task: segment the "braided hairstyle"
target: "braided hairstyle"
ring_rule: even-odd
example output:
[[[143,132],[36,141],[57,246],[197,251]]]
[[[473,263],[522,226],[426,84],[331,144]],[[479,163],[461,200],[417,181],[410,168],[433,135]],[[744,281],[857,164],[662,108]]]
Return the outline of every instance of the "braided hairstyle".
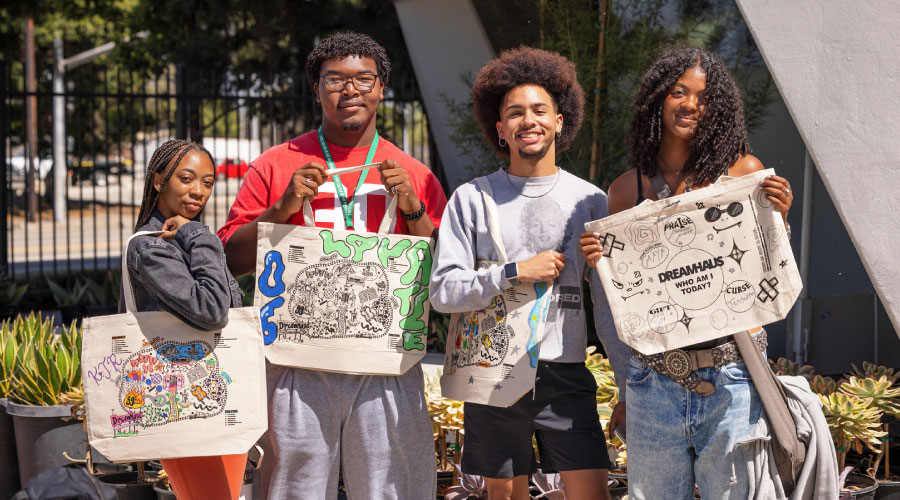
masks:
[[[134,230],[136,232],[149,221],[151,215],[157,204],[160,193],[164,190],[167,183],[177,168],[180,162],[189,151],[194,150],[201,151],[208,156],[213,166],[215,166],[215,162],[209,151],[203,145],[184,140],[173,139],[165,142],[156,149],[151,157],[146,174],[144,191],[141,208]],[[163,171],[167,169],[160,184],[159,190],[155,189],[154,182],[155,174]]]
[[[634,100],[634,115],[627,138],[631,154],[629,165],[649,177],[655,175],[662,134],[662,107],[669,90],[687,69],[698,67],[706,74],[706,108],[699,120],[689,144],[690,154],[682,170],[687,185],[702,185],[713,181],[742,156],[750,153],[740,92],[731,74],[717,55],[697,47],[676,47],[663,54],[643,76]]]

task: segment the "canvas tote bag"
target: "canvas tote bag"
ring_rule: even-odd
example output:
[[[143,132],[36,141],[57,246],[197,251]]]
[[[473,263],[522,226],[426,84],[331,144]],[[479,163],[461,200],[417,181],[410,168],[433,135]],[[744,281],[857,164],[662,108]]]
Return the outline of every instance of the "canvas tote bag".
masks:
[[[402,375],[424,357],[430,307],[428,292],[434,243],[431,238],[387,233],[393,227],[397,204],[396,196],[391,198],[377,233],[321,228],[315,227],[312,210],[308,200],[304,200],[304,226],[264,223],[258,224],[257,279],[255,306],[259,309],[267,359],[274,364],[301,368],[362,375]],[[349,167],[328,172],[334,176],[363,167]]]
[[[765,196],[759,184],[775,170],[769,169],[736,178],[721,178],[711,186],[657,201],[649,201],[631,209],[585,224],[586,230],[599,233],[604,255],[596,264],[615,322],[619,338],[626,344],[644,354],[654,354],[718,338],[783,319],[799,295],[802,285],[781,214]]]
[[[137,232],[129,238],[122,253],[123,289],[127,313],[84,319],[82,374],[86,405],[87,432],[90,444],[111,461],[123,461],[246,453],[267,429],[265,368],[257,310],[251,307],[230,309],[227,327],[213,333],[197,330],[166,311],[137,312],[126,261],[128,245],[137,236],[162,234],[158,232]]]
[[[552,296],[552,283],[540,282],[536,283],[522,283],[493,298],[489,306],[481,310],[451,315],[442,377],[440,381],[442,394],[446,398],[501,407],[509,407],[533,388],[543,332]],[[509,261],[503,244],[498,213],[490,185],[486,178],[480,177],[475,180],[481,189],[489,229],[500,264],[504,265]]]

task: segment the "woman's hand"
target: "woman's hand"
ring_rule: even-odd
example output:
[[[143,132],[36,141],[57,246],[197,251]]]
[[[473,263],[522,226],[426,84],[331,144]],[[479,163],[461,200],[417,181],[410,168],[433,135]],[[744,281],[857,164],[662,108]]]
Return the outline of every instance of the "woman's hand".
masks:
[[[785,222],[787,221],[787,216],[793,200],[793,192],[788,181],[784,178],[776,175],[770,175],[762,183],[762,189],[767,197],[775,206],[782,215]]]
[[[602,257],[603,248],[599,240],[599,233],[591,232],[584,232],[581,236],[580,243],[582,253],[586,261],[591,268],[596,268],[596,261]]]
[[[159,236],[167,241],[173,239],[179,228],[191,220],[179,215],[177,215],[170,218],[165,221],[162,228],[164,232]]]

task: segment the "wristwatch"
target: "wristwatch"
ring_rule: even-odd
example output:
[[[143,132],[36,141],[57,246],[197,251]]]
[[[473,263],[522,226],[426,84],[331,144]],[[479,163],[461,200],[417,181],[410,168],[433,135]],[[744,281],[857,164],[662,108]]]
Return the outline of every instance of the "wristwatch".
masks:
[[[513,286],[519,286],[517,262],[512,262],[504,265],[504,270],[503,272],[506,280]]]

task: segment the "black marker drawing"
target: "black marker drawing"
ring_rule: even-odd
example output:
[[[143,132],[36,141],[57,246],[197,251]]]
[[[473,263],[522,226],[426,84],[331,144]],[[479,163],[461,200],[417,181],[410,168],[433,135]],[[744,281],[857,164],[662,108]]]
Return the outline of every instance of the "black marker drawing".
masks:
[[[603,240],[602,246],[603,248],[603,255],[606,257],[611,257],[613,249],[624,250],[624,243],[616,241],[616,236],[608,233],[602,236]]]
[[[733,246],[732,250],[728,255],[728,257],[734,260],[740,267],[744,254],[747,252],[738,248],[736,241],[733,241]]]
[[[770,300],[774,300],[779,294],[779,291],[775,288],[778,284],[778,278],[774,277],[768,280],[764,278],[759,282],[760,291],[757,297],[763,304]]]

